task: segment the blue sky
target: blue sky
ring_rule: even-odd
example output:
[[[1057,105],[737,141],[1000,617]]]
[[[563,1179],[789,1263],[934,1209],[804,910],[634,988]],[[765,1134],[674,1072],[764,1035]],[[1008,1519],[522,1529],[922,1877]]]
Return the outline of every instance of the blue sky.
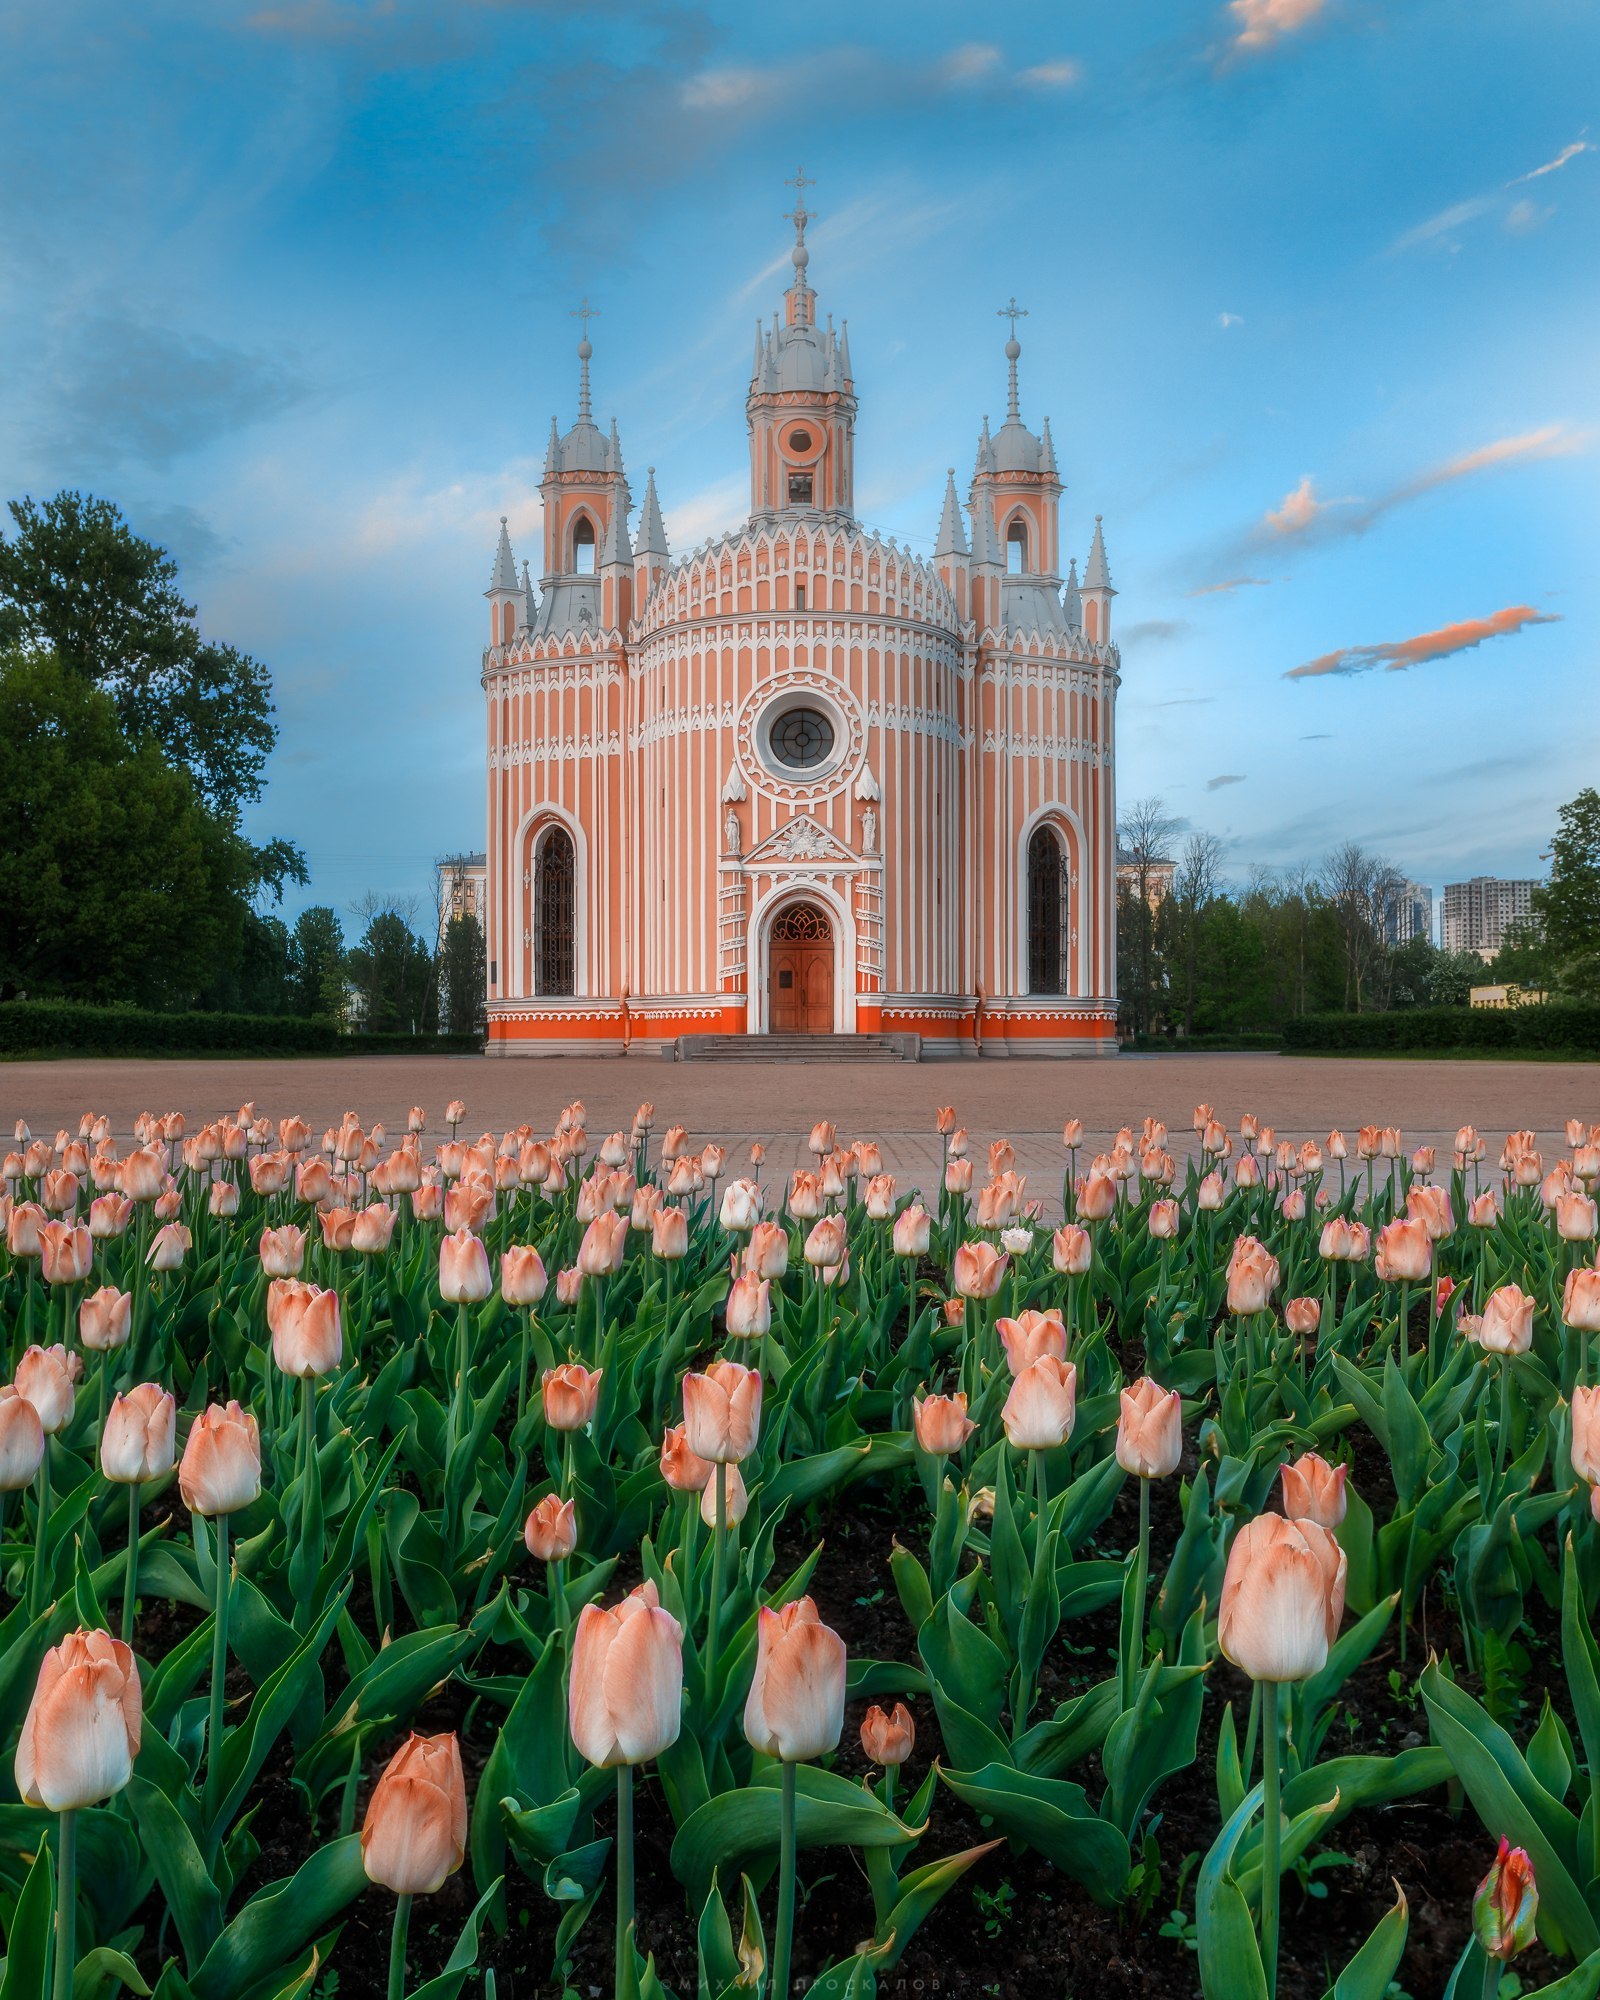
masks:
[[[1600,200],[1600,17],[1582,0],[1241,0],[1131,6],[543,5],[521,0],[0,1],[0,173],[0,483],[7,494],[77,485],[109,496],[178,555],[206,626],[271,663],[283,732],[254,830],[298,838],[314,870],[310,897],[346,910],[366,891],[426,893],[433,854],[482,842],[481,599],[500,513],[538,570],[538,480],[551,413],[574,414],[578,299],[592,298],[596,411],[616,415],[636,497],[653,462],[675,550],[739,519],[747,503],[743,398],[754,319],[779,301],[795,163],[815,179],[812,275],[824,310],[848,318],[860,402],[856,480],[863,519],[931,553],[946,465],[968,473],[980,417],[1004,412],[1003,302],[1021,301],[1023,415],[1050,418],[1065,480],[1064,544],[1083,555],[1098,510],[1121,598],[1120,786],[1223,838],[1231,874],[1308,864],[1352,833],[1433,885],[1472,872],[1536,873],[1559,803],[1594,778]]]

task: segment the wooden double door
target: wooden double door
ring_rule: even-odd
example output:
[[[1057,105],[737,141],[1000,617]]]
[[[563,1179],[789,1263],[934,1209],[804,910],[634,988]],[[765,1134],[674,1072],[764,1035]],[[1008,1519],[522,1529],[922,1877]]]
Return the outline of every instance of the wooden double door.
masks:
[[[828,1034],[834,1030],[834,940],[828,916],[811,905],[799,904],[782,910],[774,922],[770,936],[768,1025],[770,1032]]]

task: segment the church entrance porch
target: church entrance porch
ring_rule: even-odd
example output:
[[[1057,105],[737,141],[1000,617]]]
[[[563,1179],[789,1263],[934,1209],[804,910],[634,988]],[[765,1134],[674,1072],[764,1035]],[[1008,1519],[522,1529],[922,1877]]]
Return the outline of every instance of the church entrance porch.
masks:
[[[802,903],[788,906],[775,917],[770,934],[768,1009],[768,1031],[775,1034],[830,1034],[834,1028],[834,935],[828,915],[814,906]]]

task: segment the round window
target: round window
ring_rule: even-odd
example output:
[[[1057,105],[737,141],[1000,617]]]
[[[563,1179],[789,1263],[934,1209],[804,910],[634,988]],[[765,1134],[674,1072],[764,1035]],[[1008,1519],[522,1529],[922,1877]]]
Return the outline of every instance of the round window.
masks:
[[[810,433],[803,428],[796,428],[789,433],[788,442],[789,450],[796,455],[804,454],[810,451],[813,441]]]
[[[783,711],[772,723],[768,739],[772,755],[777,762],[793,770],[810,771],[825,765],[833,754],[835,739],[834,724],[823,711],[810,707],[793,707]]]

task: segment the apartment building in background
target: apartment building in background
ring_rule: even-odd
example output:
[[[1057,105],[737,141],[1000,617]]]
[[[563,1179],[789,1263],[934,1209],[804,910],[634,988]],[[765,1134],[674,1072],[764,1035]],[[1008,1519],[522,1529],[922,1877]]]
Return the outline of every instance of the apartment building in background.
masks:
[[[1531,916],[1531,896],[1538,883],[1535,879],[1514,879],[1479,876],[1464,882],[1444,885],[1440,942],[1445,950],[1473,950],[1487,961],[1499,951],[1507,929]]]

